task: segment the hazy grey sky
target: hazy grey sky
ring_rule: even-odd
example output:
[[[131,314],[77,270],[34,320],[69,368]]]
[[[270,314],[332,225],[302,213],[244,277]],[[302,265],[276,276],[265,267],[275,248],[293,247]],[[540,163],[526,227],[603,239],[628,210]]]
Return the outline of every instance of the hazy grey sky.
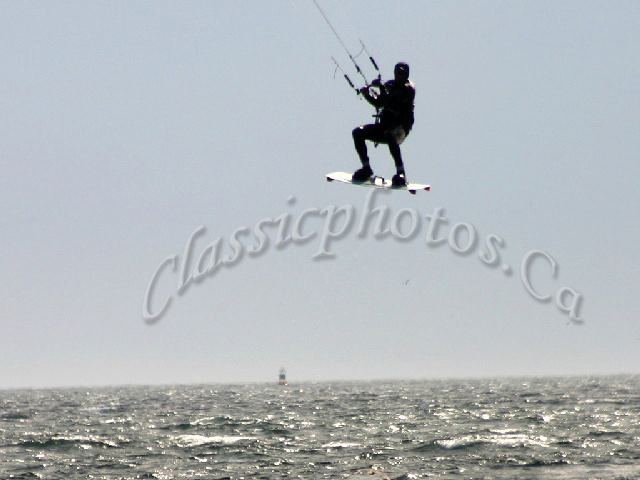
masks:
[[[544,1],[380,2],[320,2],[354,53],[361,37],[388,77],[396,60],[409,61],[416,86],[416,126],[403,146],[409,179],[433,184],[433,192],[412,196],[399,192],[377,198],[395,211],[409,207],[427,215],[440,206],[452,221],[475,226],[483,242],[490,233],[506,239],[502,259],[515,268],[512,277],[483,265],[476,254],[456,256],[448,246],[428,247],[423,240],[427,222],[412,242],[358,238],[354,232],[332,245],[335,260],[312,261],[319,242],[268,250],[259,257],[245,259],[176,297],[166,315],[153,327],[140,316],[149,279],[165,257],[181,253],[190,234],[202,224],[208,228],[194,248],[197,253],[218,236],[227,239],[237,228],[288,212],[296,215],[307,208],[351,204],[360,210],[368,189],[323,182],[324,173],[358,167],[350,135],[352,127],[370,120],[371,111],[332,70],[331,54],[347,68],[350,62],[310,1],[236,2],[3,2],[0,17],[0,218],[1,238],[0,387],[137,383],[274,381],[281,364],[287,366],[291,380],[320,379],[637,372],[640,359],[639,242],[640,2]],[[559,263],[558,279],[551,279],[547,265],[536,265],[535,285],[547,294],[569,285],[584,295],[583,326],[574,326],[552,305],[532,300],[519,280],[519,261],[532,249],[545,250]],[[386,176],[394,171],[386,148],[371,149],[373,169]],[[175,290],[176,274],[168,271],[159,283],[157,300]],[[322,226],[318,218],[308,220],[309,232]]]

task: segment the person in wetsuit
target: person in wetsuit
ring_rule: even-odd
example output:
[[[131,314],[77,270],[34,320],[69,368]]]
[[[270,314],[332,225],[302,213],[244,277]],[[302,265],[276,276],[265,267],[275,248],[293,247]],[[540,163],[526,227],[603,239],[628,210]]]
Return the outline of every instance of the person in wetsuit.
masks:
[[[414,123],[414,107],[415,89],[409,78],[409,64],[402,62],[395,64],[394,73],[394,79],[381,84],[379,80],[372,81],[372,86],[379,88],[380,93],[373,96],[368,85],[359,90],[363,97],[378,110],[378,121],[373,124],[362,125],[354,129],[352,133],[355,147],[363,166],[352,175],[353,182],[366,182],[373,174],[367,153],[366,140],[387,144],[394,160],[397,172],[392,179],[392,185],[397,186],[406,185],[405,171],[400,150],[400,145],[409,133]]]

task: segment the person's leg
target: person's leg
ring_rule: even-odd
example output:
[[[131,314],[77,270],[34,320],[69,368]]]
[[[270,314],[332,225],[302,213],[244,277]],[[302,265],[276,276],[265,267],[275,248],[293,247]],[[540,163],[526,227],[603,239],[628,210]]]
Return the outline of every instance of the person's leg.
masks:
[[[400,146],[398,144],[394,139],[389,139],[387,143],[388,143],[389,150],[394,161],[396,169],[398,174],[404,174],[405,172],[401,154]]]
[[[379,143],[385,143],[384,130],[379,124],[369,124],[355,128],[352,133],[355,148],[362,164],[362,168],[358,169],[353,175],[352,179],[355,181],[363,182],[369,179],[374,174],[369,163],[369,159],[367,153],[366,140],[373,141]]]
[[[367,153],[367,149],[365,141],[368,140],[378,143],[385,143],[384,128],[378,124],[370,124],[357,127],[352,132],[355,148],[363,166],[369,166],[369,159]]]
[[[402,127],[396,127],[396,128],[385,130],[385,141],[388,145],[390,153],[394,161],[397,172],[392,179],[393,184],[396,186],[401,186],[406,184],[406,176],[401,153],[400,146],[406,135]]]

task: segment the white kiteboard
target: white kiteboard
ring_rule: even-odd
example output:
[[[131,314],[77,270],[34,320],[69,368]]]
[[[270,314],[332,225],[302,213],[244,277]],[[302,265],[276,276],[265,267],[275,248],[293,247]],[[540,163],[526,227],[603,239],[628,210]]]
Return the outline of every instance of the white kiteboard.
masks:
[[[362,182],[354,182],[352,179],[352,174],[345,172],[333,172],[326,175],[326,180],[330,182],[335,181],[361,186],[384,189],[397,190],[405,190],[412,194],[416,194],[416,192],[420,190],[427,191],[431,191],[431,185],[413,183],[409,183],[406,185],[397,187],[392,185],[392,181],[379,176],[372,176],[369,180]]]

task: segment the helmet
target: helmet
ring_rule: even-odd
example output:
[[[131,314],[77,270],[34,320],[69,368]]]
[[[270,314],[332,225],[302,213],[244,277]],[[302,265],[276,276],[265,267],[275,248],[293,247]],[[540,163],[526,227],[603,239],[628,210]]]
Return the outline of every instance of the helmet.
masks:
[[[408,78],[410,69],[408,64],[404,62],[399,62],[395,65],[394,69],[394,73],[401,73],[404,78]]]

